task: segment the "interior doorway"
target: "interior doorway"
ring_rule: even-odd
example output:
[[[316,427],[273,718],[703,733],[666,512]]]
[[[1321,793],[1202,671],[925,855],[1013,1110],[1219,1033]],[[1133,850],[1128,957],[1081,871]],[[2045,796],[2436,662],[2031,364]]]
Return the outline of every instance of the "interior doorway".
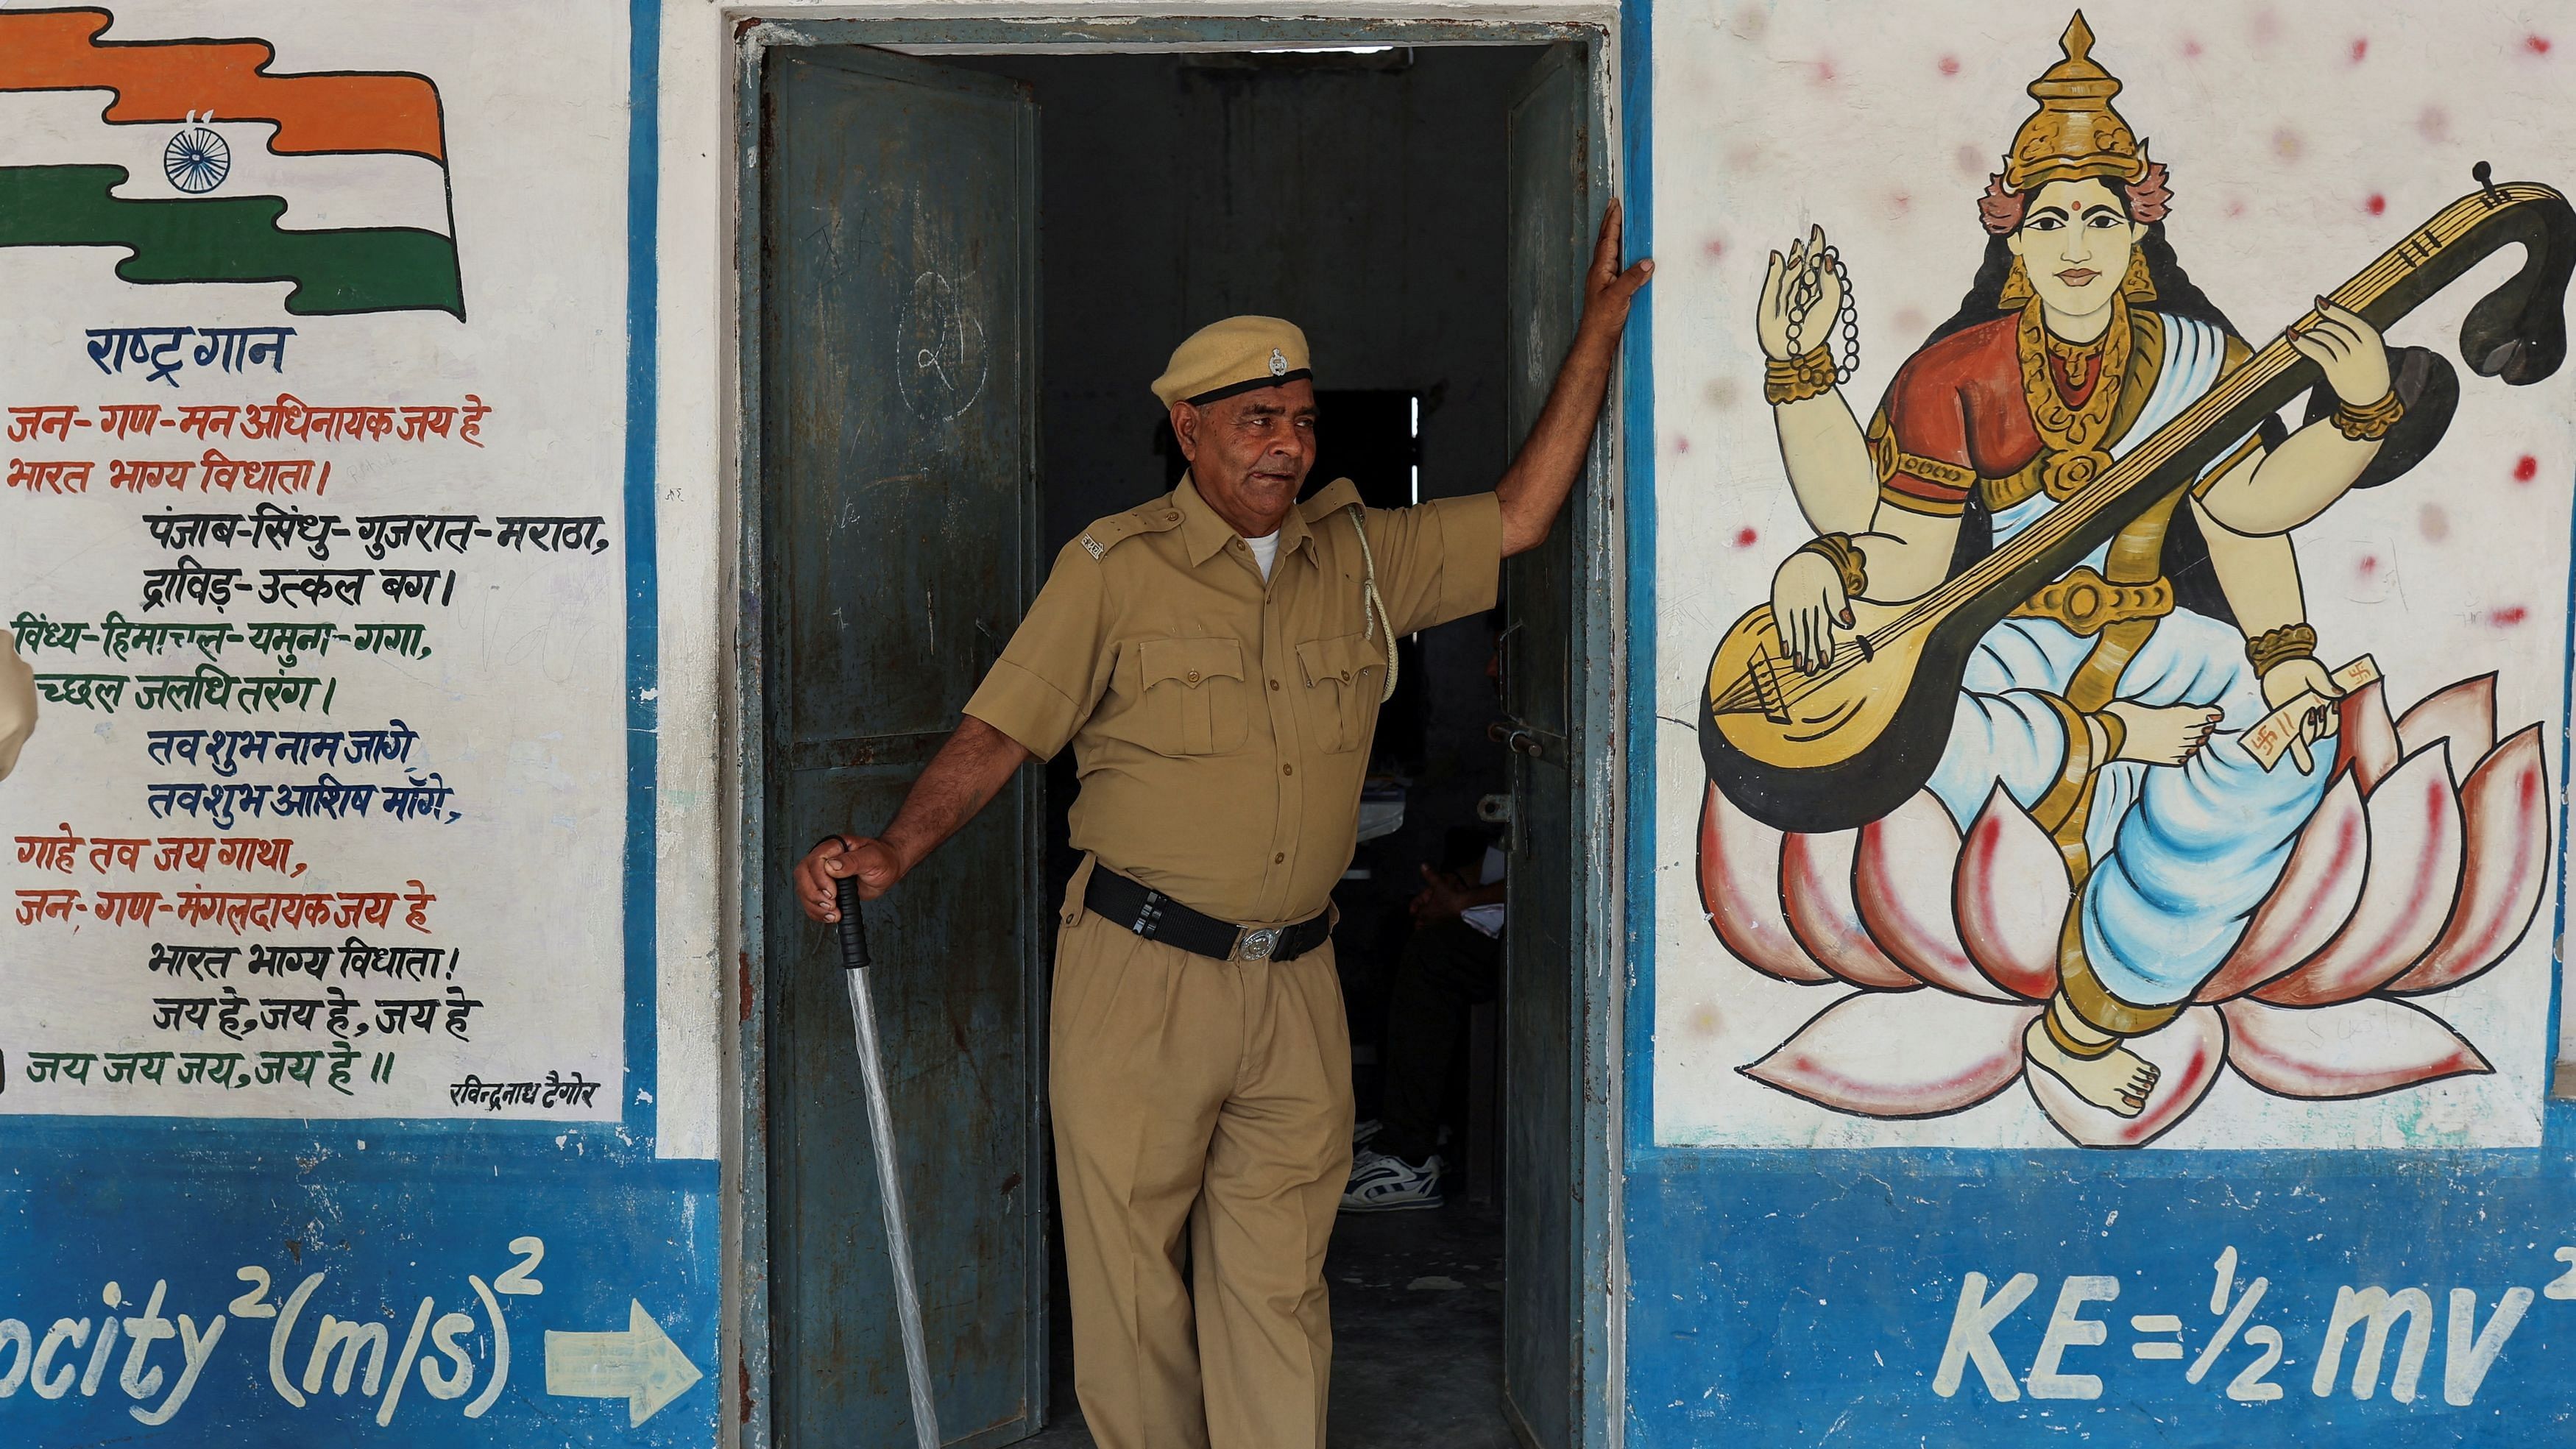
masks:
[[[1384,506],[1490,488],[1534,416],[1570,331],[1608,148],[1599,134],[1597,34],[1504,26],[1474,45],[1318,39],[1290,50],[1170,48],[1142,53],[892,53],[851,36],[817,23],[746,70],[762,136],[745,194],[759,331],[745,346],[759,416],[746,533],[764,607],[747,650],[758,697],[758,839],[781,859],[842,820],[882,821],[1018,618],[1053,553],[1092,520],[1163,493],[1178,471],[1146,384],[1188,330],[1239,311],[1289,316],[1308,331],[1319,372],[1323,449],[1312,487],[1347,473]],[[1488,841],[1510,862],[1498,1004],[1462,1025],[1440,1210],[1342,1220],[1329,1268],[1337,1336],[1332,1442],[1583,1445],[1604,1413],[1584,1381],[1607,1295],[1581,1286],[1608,1233],[1584,1208],[1585,1161],[1604,1125],[1584,1104],[1585,1031],[1602,1010],[1584,966],[1583,761],[1599,745],[1581,717],[1601,622],[1581,605],[1605,548],[1597,464],[1549,546],[1512,564],[1498,618],[1464,620],[1404,641],[1403,688],[1381,718],[1364,843],[1335,900],[1363,1119],[1378,1083],[1386,981],[1402,951],[1419,865],[1479,867]],[[1064,842],[1071,759],[1022,779],[869,919],[888,969],[879,991],[947,1443],[1084,1445],[1071,1388],[1041,1090],[1051,907],[1075,861]],[[764,1293],[742,1328],[765,1352],[773,1392],[749,1443],[893,1442],[910,1434],[856,1086],[826,940],[780,892],[762,904],[761,1081],[745,1115],[762,1139]]]

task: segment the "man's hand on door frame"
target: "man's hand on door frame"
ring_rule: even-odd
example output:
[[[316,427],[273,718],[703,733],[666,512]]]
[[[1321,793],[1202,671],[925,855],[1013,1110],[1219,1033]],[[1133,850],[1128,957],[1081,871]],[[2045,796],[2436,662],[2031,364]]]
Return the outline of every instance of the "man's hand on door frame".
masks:
[[[1527,551],[1545,540],[1586,460],[1633,298],[1652,276],[1652,258],[1641,258],[1623,271],[1619,266],[1623,236],[1622,209],[1614,197],[1604,211],[1593,256],[1584,278],[1585,302],[1568,350],[1535,425],[1495,489],[1502,515],[1502,553],[1507,557]]]

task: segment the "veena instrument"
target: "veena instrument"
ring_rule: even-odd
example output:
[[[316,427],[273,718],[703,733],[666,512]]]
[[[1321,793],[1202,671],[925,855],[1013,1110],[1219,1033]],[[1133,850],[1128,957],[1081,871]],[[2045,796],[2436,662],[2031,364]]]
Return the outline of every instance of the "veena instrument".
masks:
[[[2316,366],[2277,337],[2100,475],[1984,558],[1918,598],[1899,602],[1851,598],[1852,628],[1836,631],[1831,661],[1810,675],[1786,655],[1768,604],[1746,613],[1725,635],[1710,663],[1699,734],[1709,778],[1742,811],[1778,828],[1811,833],[1852,828],[1884,816],[1927,783],[1946,746],[1965,670],[1978,640],[2023,601],[2077,564],[2155,502],[2189,483],[2260,422],[2323,378]],[[2566,355],[2564,295],[2576,257],[2576,215],[2560,192],[2538,183],[2492,183],[2482,162],[2476,170],[2480,189],[2450,204],[2333,292],[2329,298],[2384,331],[2442,288],[2508,244],[2526,248],[2521,270],[2473,308],[2460,331],[2463,359],[2478,374],[2525,386],[2553,375]]]

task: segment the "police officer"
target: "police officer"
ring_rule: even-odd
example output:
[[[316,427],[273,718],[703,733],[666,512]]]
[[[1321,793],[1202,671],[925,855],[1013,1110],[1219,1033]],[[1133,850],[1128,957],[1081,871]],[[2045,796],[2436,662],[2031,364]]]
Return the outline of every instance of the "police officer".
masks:
[[[1501,558],[1542,542],[1581,469],[1629,307],[1652,262],[1621,269],[1617,203],[1603,217],[1576,337],[1531,436],[1493,492],[1391,510],[1365,510],[1347,479],[1296,503],[1315,455],[1316,410],[1305,336],[1287,321],[1247,315],[1212,324],[1181,343],[1154,387],[1191,467],[1172,493],[1094,523],[1060,553],[1030,612],[881,837],[835,837],[812,850],[795,869],[796,894],[811,919],[833,921],[835,880],[855,876],[863,898],[879,897],[980,809],[1022,763],[1074,746],[1080,781],[1070,840],[1084,855],[1063,899],[1052,999],[1050,1088],[1081,1405],[1102,1449],[1321,1449],[1331,1342],[1322,1267],[1351,1160],[1350,1049],[1329,936],[1331,888],[1350,862],[1376,712],[1392,686],[1397,637],[1493,606]]]

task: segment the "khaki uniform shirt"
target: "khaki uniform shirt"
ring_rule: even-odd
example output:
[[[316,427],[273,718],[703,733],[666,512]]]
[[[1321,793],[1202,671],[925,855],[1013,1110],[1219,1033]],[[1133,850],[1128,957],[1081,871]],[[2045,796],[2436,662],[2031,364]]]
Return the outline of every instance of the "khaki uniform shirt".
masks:
[[[1081,786],[1071,814],[1071,843],[1112,868],[1206,914],[1246,925],[1287,924],[1321,912],[1355,849],[1359,797],[1383,689],[1390,641],[1368,622],[1361,543],[1345,508],[1359,501],[1355,486],[1339,480],[1288,513],[1267,586],[1248,547],[1185,479],[1169,496],[1097,522],[1062,551],[1028,616],[965,709],[1044,759],[1073,743]],[[1493,606],[1501,556],[1500,503],[1490,492],[1364,515],[1380,593],[1398,636]]]

